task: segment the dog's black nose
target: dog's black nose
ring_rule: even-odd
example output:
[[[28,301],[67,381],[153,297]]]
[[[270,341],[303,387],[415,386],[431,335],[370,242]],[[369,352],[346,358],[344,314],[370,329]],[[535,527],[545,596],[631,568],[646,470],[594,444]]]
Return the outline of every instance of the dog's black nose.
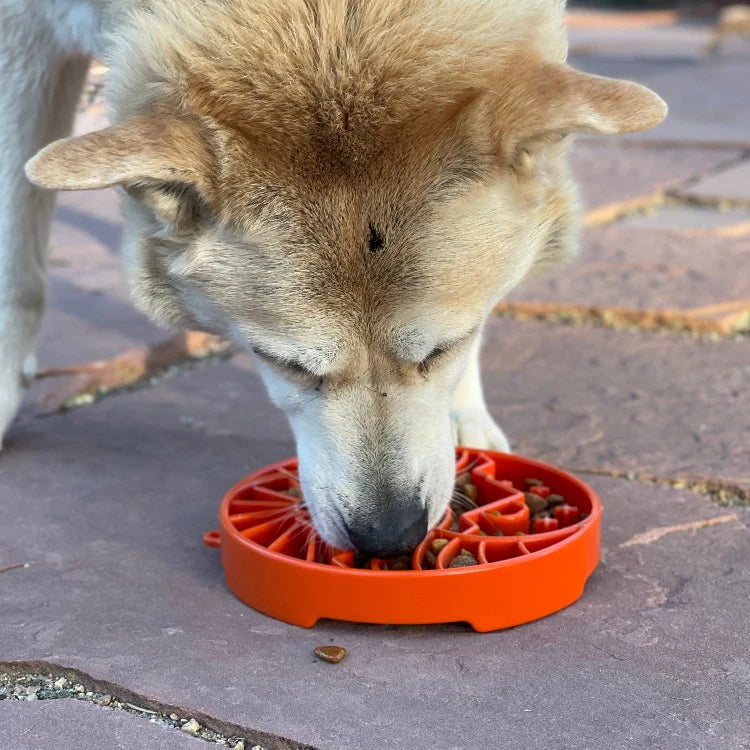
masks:
[[[426,535],[428,528],[428,509],[416,500],[402,502],[386,503],[380,513],[364,516],[361,520],[351,519],[348,524],[348,530],[351,540],[357,551],[370,557],[385,558],[410,554]]]

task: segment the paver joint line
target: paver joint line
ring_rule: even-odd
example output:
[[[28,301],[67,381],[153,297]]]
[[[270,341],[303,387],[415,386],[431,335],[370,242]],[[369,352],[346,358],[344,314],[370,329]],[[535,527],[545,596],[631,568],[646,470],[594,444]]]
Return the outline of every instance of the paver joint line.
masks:
[[[692,336],[707,336],[715,338],[738,337],[750,332],[750,300],[735,300],[721,305],[686,309],[658,309],[553,303],[519,302],[502,301],[493,309],[496,315],[517,320],[542,320],[570,325],[592,325],[615,329],[626,329],[675,333]]]
[[[98,680],[79,670],[43,661],[0,661],[0,700],[78,700],[107,709],[124,711],[168,729],[181,730],[203,741],[235,748],[252,747],[261,750],[317,750],[312,746],[220,720],[191,710],[163,704],[111,682]]]
[[[575,474],[587,474],[634,481],[657,485],[668,486],[674,489],[691,491],[709,497],[714,504],[726,507],[731,506],[750,507],[750,488],[727,481],[704,477],[692,477],[680,476],[672,477],[622,470],[587,467],[563,467],[568,471]]]

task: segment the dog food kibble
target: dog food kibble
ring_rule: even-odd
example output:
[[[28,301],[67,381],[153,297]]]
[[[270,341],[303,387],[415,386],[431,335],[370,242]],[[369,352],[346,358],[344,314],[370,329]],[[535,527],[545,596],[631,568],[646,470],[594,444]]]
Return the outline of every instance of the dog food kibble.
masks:
[[[302,494],[299,488],[295,487],[290,487],[290,488],[286,490],[286,494],[293,497],[300,498],[302,497]]]
[[[552,493],[546,498],[548,507],[551,507],[559,505],[565,504],[565,498],[561,495]]]
[[[476,504],[478,497],[478,493],[477,486],[470,482],[463,486],[464,493]]]
[[[448,544],[449,540],[444,538],[437,538],[432,541],[431,547],[433,554],[437,555],[444,547]]]
[[[322,660],[331,663],[338,663],[347,656],[347,651],[345,648],[338,646],[319,646],[314,649],[314,654]]]
[[[430,550],[426,550],[424,556],[422,565],[423,569],[435,570],[436,566],[436,555]]]
[[[526,503],[532,516],[546,509],[548,504],[546,500],[533,492],[526,492],[525,497]]]
[[[385,566],[384,566],[386,570],[410,570],[412,566],[411,565],[411,559],[405,556],[401,556],[386,561]]]
[[[458,555],[452,559],[449,565],[450,568],[456,568],[461,567],[474,566],[478,564],[477,560],[469,551],[462,549],[459,555]]]
[[[526,478],[525,483],[527,488],[532,488],[538,485],[544,485],[544,482],[542,480],[535,478]]]

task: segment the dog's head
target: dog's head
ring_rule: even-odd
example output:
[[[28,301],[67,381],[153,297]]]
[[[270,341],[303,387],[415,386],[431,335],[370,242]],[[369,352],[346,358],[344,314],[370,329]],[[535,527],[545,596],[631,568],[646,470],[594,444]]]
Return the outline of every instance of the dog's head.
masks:
[[[571,255],[576,241],[575,199],[565,159],[571,132],[619,133],[653,126],[665,116],[665,105],[656,95],[636,84],[586,75],[566,66],[561,4],[547,0],[516,2],[385,0],[260,0],[185,2],[166,0],[132,14],[114,39],[112,92],[117,124],[105,130],[51,144],[30,162],[27,172],[36,184],[59,189],[123,188],[126,248],[136,300],[151,317],[169,324],[217,331],[252,348],[272,399],[286,411],[297,439],[303,488],[316,526],[329,542],[385,556],[416,543],[445,510],[454,483],[449,403],[485,319],[496,302],[533,269]]]

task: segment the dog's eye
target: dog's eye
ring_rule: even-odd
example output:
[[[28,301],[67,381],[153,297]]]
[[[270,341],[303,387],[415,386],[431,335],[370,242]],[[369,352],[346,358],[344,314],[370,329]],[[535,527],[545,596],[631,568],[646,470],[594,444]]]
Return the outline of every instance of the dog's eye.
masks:
[[[424,375],[430,370],[431,366],[435,365],[449,350],[451,346],[439,346],[432,350],[418,365],[419,372]]]
[[[255,354],[269,364],[286,374],[291,374],[311,379],[318,383],[320,377],[296,361],[282,358],[268,353],[257,348],[252,348]]]

